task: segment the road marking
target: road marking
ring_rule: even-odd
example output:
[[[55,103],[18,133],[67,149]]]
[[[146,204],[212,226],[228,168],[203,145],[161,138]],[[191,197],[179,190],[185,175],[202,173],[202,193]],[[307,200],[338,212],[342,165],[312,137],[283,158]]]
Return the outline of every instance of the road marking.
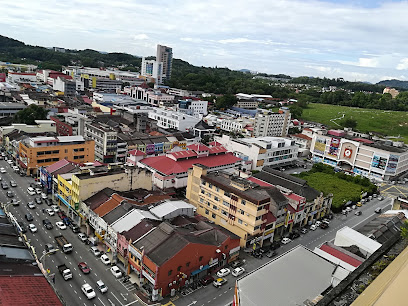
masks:
[[[102,304],[102,305],[106,306],[105,305],[102,300],[98,297],[98,299]]]
[[[72,284],[69,284],[71,288],[72,288]]]
[[[77,294],[77,292],[78,291],[74,290],[74,293]]]
[[[115,296],[113,292],[110,292],[120,304],[121,305],[123,305],[119,299]]]

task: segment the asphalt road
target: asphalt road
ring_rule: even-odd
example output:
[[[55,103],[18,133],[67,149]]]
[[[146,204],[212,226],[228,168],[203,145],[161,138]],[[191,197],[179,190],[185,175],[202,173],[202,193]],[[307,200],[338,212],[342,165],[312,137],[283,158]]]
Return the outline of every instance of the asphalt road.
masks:
[[[62,297],[65,303],[72,306],[83,305],[99,305],[103,306],[120,305],[137,305],[139,304],[133,294],[134,288],[129,282],[124,284],[121,279],[116,279],[109,270],[110,266],[103,264],[100,259],[94,256],[90,251],[90,247],[80,241],[77,235],[68,227],[64,230],[57,229],[55,223],[62,220],[56,215],[52,216],[42,212],[42,208],[48,208],[47,204],[36,205],[36,209],[31,209],[27,207],[27,203],[40,195],[32,196],[28,195],[26,191],[30,183],[34,182],[33,178],[27,177],[21,177],[11,169],[11,166],[7,164],[4,160],[0,160],[0,166],[6,169],[8,173],[1,173],[2,181],[9,183],[11,179],[17,183],[17,187],[9,187],[15,194],[14,198],[20,201],[19,206],[8,205],[7,211],[12,213],[18,221],[22,221],[27,225],[32,222],[39,230],[35,233],[31,233],[28,229],[26,235],[30,244],[34,246],[36,253],[39,259],[45,253],[44,249],[45,243],[52,243],[56,248],[55,236],[63,234],[66,238],[73,246],[73,252],[69,254],[65,254],[60,250],[56,254],[44,256],[42,260],[45,269],[50,269],[51,275],[55,273],[55,288]],[[66,264],[73,274],[73,278],[67,281],[64,280],[57,270],[57,265]],[[81,290],[81,286],[85,283],[89,283],[96,293],[96,298],[88,300]],[[91,269],[90,274],[85,275],[78,268],[78,262],[86,262]],[[104,293],[99,292],[95,285],[98,280],[102,280],[108,287],[108,292]],[[9,202],[10,198],[6,197],[7,190],[0,189],[0,201],[4,203]],[[51,230],[46,230],[42,223],[45,218],[49,219],[55,227]],[[28,211],[33,215],[34,221],[30,222],[26,222],[25,215]]]
[[[286,245],[282,245],[277,251],[279,256],[300,244],[312,250],[327,241],[333,240],[337,231],[345,226],[348,226],[357,229],[370,221],[377,215],[374,210],[379,207],[383,208],[383,211],[391,209],[391,198],[387,198],[382,201],[375,199],[357,209],[363,213],[359,217],[354,214],[356,210],[354,210],[346,216],[341,214],[336,214],[330,222],[329,228],[325,229],[318,228],[314,231],[309,231]],[[202,306],[215,305],[220,306],[229,305],[232,301],[234,293],[235,282],[237,278],[231,275],[226,276],[227,283],[220,288],[216,288],[211,284],[205,287],[199,289],[186,296],[179,295],[171,299],[172,303],[177,306]],[[248,273],[256,269],[272,260],[265,256],[261,259],[257,259],[246,253],[241,252],[240,258],[245,260],[245,265],[243,266]]]

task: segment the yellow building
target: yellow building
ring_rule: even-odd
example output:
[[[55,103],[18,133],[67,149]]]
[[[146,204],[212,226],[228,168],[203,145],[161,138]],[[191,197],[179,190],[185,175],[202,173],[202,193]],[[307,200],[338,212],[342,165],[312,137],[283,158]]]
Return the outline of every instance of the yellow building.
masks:
[[[256,244],[262,244],[266,239],[273,240],[274,234],[274,227],[277,222],[283,222],[287,228],[290,217],[290,213],[287,209],[288,201],[276,188],[263,188],[246,180],[220,172],[212,172],[208,173],[206,167],[197,163],[189,171],[186,195],[190,202],[197,207],[197,213],[204,216],[215,223],[238,235],[241,239],[240,245],[243,247],[256,247]]]

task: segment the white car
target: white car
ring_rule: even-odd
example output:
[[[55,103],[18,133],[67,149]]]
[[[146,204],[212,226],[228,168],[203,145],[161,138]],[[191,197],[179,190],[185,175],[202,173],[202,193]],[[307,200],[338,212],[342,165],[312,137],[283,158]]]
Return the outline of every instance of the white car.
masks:
[[[228,268],[224,268],[222,269],[217,272],[217,276],[221,278],[222,277],[224,277],[230,274],[230,270]]]
[[[91,252],[97,257],[102,253],[100,251],[96,246],[92,246],[91,248]]]
[[[35,195],[36,194],[34,188],[30,187],[27,188],[27,193],[30,195]]]
[[[49,216],[51,216],[55,215],[54,210],[50,208],[47,208],[46,211]]]
[[[281,242],[283,244],[287,244],[291,242],[291,239],[287,238],[283,238]]]
[[[52,205],[51,208],[52,208],[54,212],[59,212],[60,210],[58,206],[56,205]]]
[[[321,222],[322,221],[316,221],[315,225],[318,227],[320,226]]]
[[[313,224],[313,225],[310,226],[310,230],[314,231],[315,230],[317,229],[317,226]]]
[[[37,194],[41,194],[42,192],[41,188],[36,187],[35,190]]]
[[[120,278],[122,276],[122,272],[121,271],[117,266],[114,266],[110,268],[111,273],[116,277],[114,278]]]
[[[61,230],[65,230],[66,229],[66,225],[61,221],[57,222],[56,221],[56,226]]]
[[[89,284],[85,283],[85,284],[81,286],[81,289],[84,294],[85,294],[88,299],[92,299],[92,298],[96,297],[96,293],[95,292]]]
[[[29,223],[29,230],[33,233],[37,232],[37,229],[35,225],[31,223],[30,225]]]
[[[245,272],[245,269],[241,267],[236,267],[238,268],[233,269],[231,274],[236,277],[240,276],[241,275]]]
[[[100,258],[102,262],[106,265],[110,265],[111,262],[109,258],[106,254],[103,254]]]
[[[41,193],[41,198],[43,199],[47,199],[48,198],[46,193]]]
[[[6,161],[8,162],[7,163],[11,165],[12,163],[13,165],[13,161],[10,159]]]
[[[86,242],[88,239],[87,235],[83,233],[79,233],[78,236],[78,237],[82,242]]]
[[[108,291],[108,287],[104,284],[102,280],[100,280],[96,282],[97,288],[101,291],[99,292],[104,293]]]
[[[12,169],[17,172],[19,171],[19,167],[17,166],[12,166]]]
[[[1,173],[6,173],[6,172],[5,168],[1,167],[0,170]]]

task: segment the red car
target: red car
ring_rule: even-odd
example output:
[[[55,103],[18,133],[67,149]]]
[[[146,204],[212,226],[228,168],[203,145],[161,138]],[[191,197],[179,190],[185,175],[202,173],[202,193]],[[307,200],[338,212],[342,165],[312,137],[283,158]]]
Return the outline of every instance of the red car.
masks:
[[[202,279],[200,281],[203,286],[205,286],[213,282],[214,280],[214,279],[211,275],[207,275]]]
[[[90,269],[85,262],[81,262],[78,264],[78,268],[85,274],[89,274],[90,273]]]

